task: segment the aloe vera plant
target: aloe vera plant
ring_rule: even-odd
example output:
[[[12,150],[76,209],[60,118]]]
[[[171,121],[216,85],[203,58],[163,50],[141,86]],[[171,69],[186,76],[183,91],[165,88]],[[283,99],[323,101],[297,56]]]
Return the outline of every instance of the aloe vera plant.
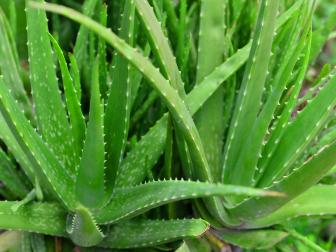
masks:
[[[269,249],[289,237],[300,241],[311,249],[319,251],[324,250],[295,231],[281,225],[285,220],[307,215],[336,215],[333,197],[334,185],[316,185],[336,167],[335,111],[336,103],[336,81],[332,67],[326,67],[316,81],[314,89],[301,96],[306,74],[316,52],[312,47],[314,38],[312,27],[315,3],[304,0],[297,1],[263,0],[251,9],[250,23],[241,19],[250,6],[246,1],[201,0],[192,3],[182,0],[176,5],[171,1],[126,0],[107,6],[101,0],[85,0],[81,13],[71,8],[38,0],[25,2],[29,70],[20,65],[14,37],[18,36],[4,12],[0,10],[0,71],[0,136],[2,140],[0,156],[0,179],[4,186],[0,193],[7,201],[0,201],[0,228],[21,231],[18,251],[46,251],[52,242],[42,235],[62,237],[65,245],[68,241],[80,247],[115,249],[134,249],[146,247],[195,251],[202,248],[200,237],[205,236],[213,247],[219,249],[229,243],[248,249]],[[60,42],[58,24],[62,20],[56,13],[80,23],[72,54],[67,55]],[[47,11],[52,12],[52,28],[48,27]],[[5,239],[17,238],[17,233],[5,234]],[[11,18],[20,9],[14,6]],[[173,241],[183,241],[182,247]],[[22,78],[29,73],[29,81]]]

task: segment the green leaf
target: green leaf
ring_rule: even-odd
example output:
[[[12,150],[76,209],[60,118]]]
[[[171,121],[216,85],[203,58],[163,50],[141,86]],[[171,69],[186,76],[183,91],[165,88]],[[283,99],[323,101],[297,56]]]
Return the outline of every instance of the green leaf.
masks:
[[[116,248],[121,249],[143,247],[153,246],[186,238],[193,237],[199,237],[209,228],[209,224],[201,219],[192,219],[188,220],[138,220],[125,222],[112,226],[105,239],[99,246],[110,248]]]
[[[195,163],[200,168],[196,170],[199,172],[198,177],[203,180],[212,180],[207,161],[204,154],[204,150],[192,118],[183,100],[179,96],[177,92],[170,86],[168,81],[160,74],[159,70],[154,67],[151,62],[133,48],[131,47],[118,37],[110,30],[100,25],[89,18],[69,8],[52,4],[39,4],[31,1],[31,5],[37,8],[43,8],[67,16],[67,17],[85,25],[101,36],[141,72],[148,80],[154,89],[157,90],[163,100],[171,113],[174,120],[181,131],[189,146],[191,155]]]
[[[173,180],[167,181],[156,181],[132,187],[120,188],[115,188],[111,201],[108,205],[101,209],[94,210],[93,213],[98,223],[103,224],[112,223],[133,217],[151,209],[168,203],[184,199],[217,196],[239,195],[270,196],[281,196],[274,192],[269,192],[243,187],[218,184],[213,184],[202,182],[183,181]]]
[[[317,244],[312,241],[308,238],[304,236],[292,229],[284,228],[284,230],[288,232],[292,237],[300,241],[308,247],[311,251],[320,252],[328,252],[322,248]]]
[[[167,115],[164,115],[161,119],[156,122],[155,126],[150,129],[127,155],[121,165],[117,180],[116,185],[120,187],[128,185],[134,185],[142,182],[145,177],[147,171],[146,167],[153,167],[163,152],[166,140],[166,135]],[[191,114],[194,114],[215,91],[221,84],[241,67],[248,57],[250,46],[249,44],[232,56],[224,63],[218,67],[206,78],[190,92],[187,96],[186,102]]]
[[[254,222],[256,218],[261,218],[270,214],[314,185],[331,169],[335,166],[336,162],[335,156],[336,146],[336,141],[331,145],[326,147],[308,160],[300,168],[295,168],[291,174],[278,181],[274,181],[272,186],[267,189],[285,193],[286,197],[279,198],[275,200],[259,198],[251,198],[230,210],[233,218],[237,218],[248,224],[250,222]]]
[[[84,117],[82,113],[79,99],[79,95],[77,93],[75,82],[73,81],[71,76],[65,59],[62,50],[59,45],[55,38],[49,33],[50,40],[56,53],[59,62],[62,75],[64,89],[67,107],[68,112],[71,126],[72,135],[74,138],[75,144],[74,146],[76,158],[76,166],[79,160],[82,148],[85,135],[85,124]]]
[[[173,87],[177,90],[181,98],[184,99],[185,95],[184,86],[175,58],[169,44],[168,40],[164,34],[161,25],[157,19],[156,20],[155,14],[152,8],[146,0],[134,0],[134,4],[147,32],[147,36],[151,43],[151,47],[158,60],[162,70],[165,76]]]
[[[10,129],[6,122],[1,113],[0,114],[0,136],[1,140],[5,143],[8,149],[15,158],[16,160],[20,165],[20,166],[25,173],[28,177],[31,183],[32,182],[33,182],[35,178],[33,165],[30,162],[28,158],[13,134]]]
[[[86,27],[82,25],[79,30],[77,34],[76,42],[74,48],[74,59],[75,57],[77,64],[78,62],[78,68],[81,72],[83,65],[87,60],[88,56],[88,47],[89,31]],[[95,9],[98,2],[98,0],[86,0],[83,5],[83,13],[88,16],[92,17],[94,14]]]
[[[80,74],[77,62],[73,54],[69,54],[69,58],[71,65],[70,70],[72,77],[74,86],[75,86],[77,96],[79,97],[77,98],[80,103],[81,99],[81,87]]]
[[[271,55],[272,44],[276,25],[276,18],[279,2],[276,0],[263,0],[260,7],[252,45],[248,62],[245,71],[243,80],[237,100],[230,126],[228,137],[225,147],[224,160],[224,168],[222,176],[225,183],[242,184],[246,184],[246,181],[240,181],[241,174],[245,173],[245,166],[237,166],[236,162],[239,158],[243,147],[246,144],[250,131],[245,129],[247,125],[253,125],[257,117],[259,110],[265,82],[268,72],[268,66]]]
[[[14,99],[11,95],[9,91],[5,86],[1,78],[0,79],[0,110],[7,124],[19,145],[34,169],[34,174],[39,180],[44,190],[50,194],[55,192],[67,207],[71,208],[75,205],[74,196],[74,185],[73,178],[68,172],[60,163],[38,134],[34,130],[22,113]]]
[[[113,189],[115,182],[115,178],[118,171],[120,163],[122,159],[128,135],[129,122],[131,107],[131,92],[133,83],[131,77],[131,66],[125,58],[121,54],[117,53],[113,57],[112,78],[112,84],[109,91],[106,109],[106,113],[104,125],[105,125],[106,145],[106,183],[109,196]],[[120,33],[118,34],[129,43],[133,45],[134,35],[134,27],[135,9],[131,0],[126,0],[124,10]]]
[[[317,185],[312,187],[308,190],[292,200],[280,208],[269,215],[259,219],[250,222],[248,226],[252,228],[256,228],[270,226],[275,224],[279,224],[297,217],[304,216],[311,216],[318,215],[316,216],[327,215],[336,215],[336,200],[334,196],[336,192],[336,185]]]
[[[40,233],[57,236],[65,236],[65,227],[66,213],[64,209],[57,204],[51,203],[33,203],[25,205],[15,211],[12,210],[12,206],[16,204],[17,202],[0,201],[0,227],[3,229],[10,229],[33,232]]]
[[[20,177],[19,173],[16,169],[15,165],[13,163],[1,148],[0,151],[0,180],[7,188],[10,191],[17,197],[22,198],[28,193],[28,189],[26,185],[25,185]]]
[[[43,235],[39,234],[30,234],[30,241],[32,249],[33,252],[47,252],[46,243]]]
[[[56,78],[56,74],[49,37],[48,36],[48,29],[45,11],[33,9],[27,6],[27,19],[28,43],[30,70],[30,76],[34,103],[36,110],[38,125],[38,129],[46,142],[47,142],[57,159],[73,174],[75,170],[75,154],[72,150],[74,142],[71,133],[67,119],[65,110],[58,87],[58,83]],[[44,0],[37,0],[41,3]]]
[[[74,216],[68,216],[68,221],[66,230],[69,236],[74,243],[80,246],[87,247],[91,247],[96,245],[101,242],[104,238],[104,234],[100,230],[94,220],[92,215],[87,209],[82,207],[78,207],[75,212]]]
[[[81,159],[80,162],[75,186],[77,199],[84,205],[90,208],[99,207],[104,201],[105,192],[104,177],[104,122],[104,109],[103,104],[101,101],[99,86],[99,65],[97,60],[93,70],[91,86],[91,97],[90,104],[89,121],[87,127],[87,132]]]
[[[245,231],[233,230],[227,230],[223,229],[225,230],[215,231],[217,236],[227,242],[245,249],[270,249],[289,235],[286,232],[278,230],[249,230]]]
[[[259,183],[260,187],[266,186],[270,184],[270,181],[278,180],[283,176],[294,163],[299,156],[323,128],[328,120],[336,104],[336,98],[334,94],[336,93],[336,78],[334,75],[329,82],[322,89],[316,96],[293,121],[286,128],[277,146],[277,147],[269,161],[272,165],[267,167]]]
[[[290,38],[287,39],[291,46],[283,57],[280,58],[281,62],[273,79],[270,84],[272,90],[271,90],[252,127],[252,130],[247,140],[241,150],[241,152],[236,163],[236,169],[240,170],[241,174],[238,179],[239,184],[249,186],[253,184],[253,177],[256,170],[258,169],[257,164],[261,154],[264,141],[274,116],[275,111],[279,103],[287,84],[290,80],[290,78],[301,52],[305,49],[305,43],[309,49],[310,43],[310,36],[306,37],[310,30],[310,25],[307,25],[303,31],[299,30]],[[303,34],[299,37],[300,32],[303,32]],[[271,169],[274,169],[273,164]],[[301,66],[305,69],[305,66]]]
[[[302,64],[298,63],[302,66],[301,67],[294,81],[294,84],[292,88],[289,92],[291,92],[288,99],[285,103],[283,110],[279,116],[274,123],[274,127],[271,132],[268,140],[262,151],[261,157],[258,163],[258,170],[256,174],[256,179],[257,183],[269,163],[269,161],[278,145],[279,141],[283,134],[288,124],[288,122],[291,118],[292,113],[296,105],[298,96],[299,96],[303,83],[304,78],[309,64],[309,54],[308,52],[302,60]],[[306,44],[305,50],[309,52],[311,44],[310,42],[311,38],[311,32],[310,37]]]
[[[19,102],[21,107],[25,112],[26,116],[30,119],[33,119],[33,116],[30,103],[20,76],[20,68],[19,61],[17,53],[15,46],[15,41],[9,24],[1,8],[0,9],[0,64],[0,69],[4,79],[6,85],[11,91],[15,99]]]
[[[207,240],[198,238],[190,238],[188,239],[184,239],[184,240],[183,244],[174,252],[211,252],[211,247]]]
[[[224,45],[225,9],[225,3],[221,0],[212,1],[205,0],[201,1],[200,20],[200,25],[198,43],[197,79],[195,83],[200,84],[204,78],[212,72],[223,60],[226,46]],[[221,171],[222,155],[224,131],[225,126],[223,118],[224,110],[224,87],[222,84],[216,91],[202,106],[195,116],[195,120],[203,145],[206,146],[206,155],[211,171],[216,182],[220,181]],[[209,46],[209,41],[211,41],[212,46]],[[211,122],[211,126],[209,128],[209,122]]]

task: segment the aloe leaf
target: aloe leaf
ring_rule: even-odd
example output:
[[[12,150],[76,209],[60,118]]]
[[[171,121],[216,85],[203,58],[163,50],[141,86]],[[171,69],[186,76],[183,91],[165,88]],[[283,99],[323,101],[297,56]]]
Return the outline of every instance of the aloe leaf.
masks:
[[[123,9],[125,0],[121,0],[119,1],[113,1],[109,4],[111,4],[111,10],[112,10],[110,14],[111,18],[111,22],[112,30],[116,33],[120,26],[121,17],[123,12]]]
[[[170,84],[178,93],[181,99],[184,101],[186,96],[183,83],[180,72],[178,68],[177,63],[169,44],[168,40],[164,34],[160,22],[156,18],[153,10],[150,5],[146,1],[140,0],[136,0],[135,3],[136,8],[147,32],[147,36],[150,40],[152,49],[160,65],[161,70],[165,76],[168,80]],[[177,126],[176,133],[177,140],[178,144],[178,149],[180,153],[182,160],[190,160],[190,154],[187,146],[184,140],[183,134],[177,123],[173,122],[173,124]],[[183,165],[185,172],[191,174],[190,167],[190,163],[184,162],[183,161]]]
[[[293,229],[285,228],[283,229],[288,232],[292,237],[300,241],[308,247],[311,251],[320,252],[328,252],[322,248],[317,244],[308,238],[299,233]]]
[[[143,247],[153,246],[186,238],[193,237],[198,237],[204,234],[209,227],[208,223],[200,219],[186,219],[182,220],[138,220],[126,222],[112,226],[105,239],[99,246],[110,248],[114,248],[121,249]],[[146,229],[146,233],[142,231]]]
[[[140,86],[143,79],[143,76],[136,68],[132,67],[130,73],[130,77],[132,81],[131,90],[131,102],[132,108],[134,107],[134,103],[137,97]],[[146,44],[143,51],[144,56],[149,57],[150,53],[151,53],[151,49],[148,42]],[[133,119],[133,116],[132,117]]]
[[[99,86],[99,65],[97,60],[93,70],[91,86],[91,93],[90,106],[89,119],[82,155],[80,162],[75,186],[77,199],[84,205],[91,208],[97,207],[103,203],[105,194],[104,175],[104,121],[104,111],[103,104],[101,101]]]
[[[184,241],[182,244],[175,252],[211,252],[211,247],[209,243],[205,239],[193,238],[187,238],[189,239],[184,239]]]
[[[80,246],[87,247],[91,247],[96,245],[104,239],[104,235],[96,224],[90,212],[86,208],[80,207],[76,209],[74,216],[68,216],[67,232],[72,241],[76,244]]]
[[[43,235],[39,234],[30,234],[30,239],[31,247],[33,252],[47,252],[46,243]]]
[[[167,22],[169,23],[168,28],[170,29],[170,33],[171,31],[173,37],[176,38],[178,37],[178,18],[175,12],[174,5],[172,1],[168,0],[164,0],[162,1],[163,7],[164,9],[167,14]]]
[[[144,168],[140,169],[139,165],[144,166],[145,164],[150,167],[154,166],[164,149],[166,138],[166,131],[167,115],[166,115],[160,119],[138,143],[128,154],[121,164],[120,171],[116,182],[118,186],[125,186],[130,184],[132,185],[140,183],[144,179],[146,171]],[[249,44],[227,60],[227,61],[218,67],[197,86],[187,95],[186,102],[191,114],[194,114],[225,80],[238,70],[244,63],[248,57],[250,46]]]
[[[336,185],[317,185],[312,187],[308,190],[292,200],[280,208],[269,215],[262,218],[251,221],[248,223],[248,227],[252,228],[256,228],[270,226],[275,224],[279,224],[291,219],[302,216],[311,216],[318,215],[316,216],[327,215],[336,215],[336,201],[334,196],[336,191]]]
[[[53,63],[52,51],[48,35],[48,29],[45,11],[33,9],[27,6],[28,47],[29,53],[30,73],[33,97],[36,110],[38,124],[38,128],[44,139],[48,144],[57,158],[70,172],[74,172],[74,166],[75,152],[72,151],[73,140],[67,119],[65,110],[58,87],[58,83],[56,77],[55,65]],[[44,0],[37,0],[41,3]]]
[[[187,37],[188,39],[187,20],[187,8],[188,8],[186,0],[180,1],[179,12],[178,35],[176,50],[176,55],[178,66],[182,69],[181,73],[182,77],[184,73],[184,69],[188,60],[190,43],[188,43]]]
[[[292,173],[278,181],[273,182],[272,186],[268,187],[268,190],[272,190],[285,193],[287,197],[278,198],[277,200],[257,198],[251,198],[230,210],[233,218],[239,218],[246,223],[255,221],[253,219],[261,218],[270,214],[314,185],[331,169],[335,166],[336,162],[335,158],[336,142],[331,145],[326,147],[308,160],[300,167],[294,169]]]
[[[21,179],[15,166],[13,163],[5,153],[4,151],[0,149],[0,180],[7,188],[9,190],[17,197],[22,198],[28,193],[28,189]]]
[[[281,178],[298,157],[303,152],[305,148],[318,134],[326,123],[336,104],[336,98],[334,94],[336,93],[336,77],[333,76],[331,80],[327,83],[313,100],[306,106],[302,112],[298,114],[294,121],[286,128],[279,142],[277,147],[269,161],[272,165],[266,169],[259,183],[261,187],[269,185],[270,181]],[[291,140],[295,138],[295,142]]]
[[[153,167],[163,152],[166,140],[166,131],[165,127],[167,118],[165,115],[141,139],[136,145],[128,154],[122,163],[120,168],[120,172],[116,182],[117,187],[120,187],[130,185],[135,185],[141,182],[146,176],[148,168],[146,167]],[[223,82],[240,68],[244,64],[247,59],[251,44],[248,44],[225,62],[214,70],[210,75],[206,77],[202,83],[195,87],[187,97],[187,103],[191,113],[194,114],[211,95]],[[287,20],[293,16],[300,7],[299,2],[297,2],[277,19],[277,28],[284,24]]]
[[[20,166],[28,177],[31,183],[32,182],[33,182],[35,177],[33,165],[31,164],[20,145],[13,134],[12,133],[10,129],[2,115],[1,113],[0,115],[0,136],[1,140],[5,143],[9,151],[12,153],[16,160],[20,165]]]
[[[79,98],[75,84],[75,82],[73,81],[61,48],[55,38],[49,33],[49,36],[59,61],[61,71],[62,75],[64,89],[67,107],[68,112],[70,121],[72,134],[74,138],[75,144],[75,148],[76,160],[78,160],[81,152],[84,139],[85,131],[85,124],[84,117],[82,113]],[[75,163],[78,164],[78,162]]]
[[[243,231],[225,230],[215,231],[215,233],[218,237],[231,244],[247,249],[270,249],[289,235],[286,232],[278,230],[265,230],[249,230]]]
[[[13,36],[11,32],[9,24],[3,12],[0,8],[0,63],[0,69],[4,79],[7,88],[11,89],[12,93],[15,98],[20,104],[22,109],[25,111],[27,118],[33,119],[32,111],[31,110],[31,106],[22,81],[20,75],[20,69],[18,56],[15,48],[15,44]]]
[[[292,89],[288,99],[286,102],[282,112],[275,122],[275,125],[271,132],[268,140],[262,151],[261,157],[258,163],[258,169],[256,175],[256,181],[258,181],[266,168],[269,162],[269,161],[278,145],[280,138],[281,138],[290,119],[298,97],[301,90],[305,74],[309,64],[309,54],[307,53],[303,60],[302,66],[294,82],[295,83]],[[305,50],[309,52],[310,48],[310,41],[307,41]],[[310,40],[311,38],[311,32],[310,34]]]
[[[199,182],[170,180],[168,181],[157,181],[151,182],[137,186],[125,188],[115,188],[111,201],[108,205],[101,209],[94,210],[93,213],[98,223],[103,224],[112,223],[133,217],[151,209],[168,203],[184,199],[217,196],[237,195],[272,196],[282,196],[274,192],[269,192],[243,187],[218,184],[212,184],[204,182]]]
[[[74,48],[74,56],[78,64],[78,70],[82,70],[84,62],[86,62],[88,55],[87,50],[89,31],[85,26],[80,26],[80,28],[77,35],[76,42]],[[88,16],[92,17],[94,13],[94,11],[98,2],[98,0],[86,0],[83,5],[83,13]]]
[[[80,103],[81,100],[81,95],[82,97],[81,90],[81,85],[80,74],[78,66],[77,61],[73,54],[70,53],[69,55],[69,59],[71,64],[70,67],[70,71],[72,78],[73,82],[78,98],[77,98]]]
[[[54,155],[39,136],[34,130],[19,108],[15,101],[1,79],[0,80],[0,110],[5,120],[13,135],[34,169],[34,173],[38,178],[46,192],[53,192],[60,197],[66,206],[70,208],[75,204],[74,197],[74,186],[73,179],[69,173],[63,167]]]
[[[36,190],[34,189],[32,189],[23,199],[17,202],[18,203],[12,206],[12,210],[17,211],[17,209],[18,209],[24,205],[34,200],[36,196]]]
[[[128,134],[129,123],[131,107],[131,102],[132,80],[130,74],[131,70],[131,66],[125,58],[120,53],[116,53],[113,60],[112,74],[112,84],[109,93],[106,108],[106,113],[104,125],[105,125],[106,145],[106,177],[107,181],[106,182],[108,193],[110,195],[115,183],[115,178],[118,171],[125,147]],[[124,10],[120,33],[119,34],[121,38],[125,39],[128,43],[133,44],[134,36],[134,28],[135,8],[131,0],[126,0]]]
[[[19,250],[21,252],[29,252],[33,251],[31,249],[30,237],[30,233],[26,232],[22,232],[21,243],[20,241]]]
[[[170,86],[168,81],[160,74],[159,70],[154,67],[151,62],[147,60],[144,56],[131,47],[118,37],[111,31],[95,22],[89,18],[69,8],[52,4],[39,4],[31,1],[31,5],[37,8],[42,8],[67,16],[67,17],[85,25],[100,35],[141,72],[147,78],[154,89],[158,91],[158,92],[170,111],[176,123],[181,130],[188,144],[192,158],[199,169],[197,169],[199,178],[203,180],[212,180],[207,161],[204,154],[204,150],[196,128],[193,122],[193,120],[186,106],[175,90]]]
[[[162,30],[161,25],[157,19],[156,20],[155,14],[152,8],[146,0],[134,0],[134,4],[147,32],[147,36],[152,44],[152,50],[156,56],[161,66],[162,70],[172,86],[177,90],[181,98],[185,97],[184,85],[174,56],[170,47],[168,40],[164,34]]]
[[[121,164],[115,184],[116,187],[123,187],[129,185],[135,185],[141,183],[147,175],[147,170],[154,166],[158,159],[163,153],[167,135],[166,136],[167,115],[166,115],[157,122],[156,122],[155,126],[150,129],[148,133],[141,138],[141,139],[127,155]]]
[[[244,146],[248,138],[250,132],[246,130],[246,125],[252,125],[256,119],[260,108],[260,104],[268,71],[268,65],[271,55],[272,44],[276,25],[276,17],[279,1],[271,1],[265,0],[261,2],[258,19],[248,62],[245,71],[243,80],[233,115],[228,135],[228,139],[225,146],[224,163],[224,168],[222,176],[225,183],[241,183],[239,178],[242,173],[243,167],[236,166],[236,161],[239,157],[242,146]]]
[[[298,58],[303,49],[304,49],[305,43],[310,44],[309,35],[307,39],[307,34],[310,29],[310,25],[307,25],[296,46],[294,46],[296,38],[296,34],[294,34],[292,39],[289,39],[289,42],[292,46],[281,60],[282,62],[279,67],[278,71],[271,84],[272,91],[270,93],[266,101],[258,115],[252,129],[253,134],[250,134],[249,138],[244,147],[242,147],[242,151],[236,163],[236,169],[241,171],[241,174],[237,180],[240,184],[248,186],[253,184],[253,180],[254,172],[259,168],[256,168],[260,154],[261,154],[264,143],[263,142],[268,131],[269,126],[274,116],[275,111],[279,102],[293,71]]]
[[[98,51],[99,63],[100,75],[99,80],[100,84],[100,88],[102,96],[105,98],[108,88],[109,88],[108,83],[107,72],[106,51],[106,41],[101,38],[99,38],[98,43]],[[100,5],[100,11],[99,9],[100,15],[100,22],[103,26],[107,27],[107,18],[108,20],[107,11],[107,5],[108,4],[104,3]]]
[[[0,201],[0,227],[3,229],[10,229],[17,230],[40,233],[57,236],[65,236],[65,227],[66,213],[64,209],[58,205],[53,203],[33,203],[25,205],[15,211],[12,210],[12,206],[16,204],[17,202]]]
[[[203,79],[208,75],[224,60],[225,46],[223,43],[224,39],[225,14],[225,4],[222,0],[211,1],[203,0],[201,1],[200,20],[200,25],[198,43],[198,53],[197,76],[196,84],[200,84]],[[195,120],[203,145],[206,146],[206,156],[212,173],[218,182],[220,180],[221,170],[221,160],[223,144],[224,124],[223,116],[224,112],[224,86],[219,86],[216,91],[203,105],[199,111],[195,114]],[[209,41],[211,41],[212,46],[209,48]],[[211,122],[211,127],[209,127],[209,122]]]

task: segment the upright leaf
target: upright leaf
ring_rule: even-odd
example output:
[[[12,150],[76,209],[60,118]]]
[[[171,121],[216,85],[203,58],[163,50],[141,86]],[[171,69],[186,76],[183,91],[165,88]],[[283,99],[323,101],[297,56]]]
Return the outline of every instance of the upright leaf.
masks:
[[[11,28],[1,8],[0,9],[0,64],[0,69],[4,79],[5,84],[11,91],[16,100],[20,103],[21,108],[25,111],[26,117],[33,120],[33,113],[32,115],[31,105],[27,95],[22,81],[20,75],[20,67],[14,39],[13,35],[11,32]]]
[[[105,125],[106,145],[106,184],[109,195],[111,193],[115,183],[115,178],[119,168],[120,163],[122,159],[125,146],[128,134],[129,122],[131,106],[131,91],[132,85],[131,66],[127,60],[120,54],[116,53],[113,59],[112,82],[108,97],[106,108],[106,115],[104,125]],[[134,16],[135,10],[131,0],[126,0],[125,3],[120,35],[123,39],[132,45],[134,38]]]
[[[78,200],[84,205],[88,207],[93,208],[100,206],[104,201],[105,190],[104,181],[104,133],[103,120],[104,110],[100,95],[99,84],[99,65],[97,60],[93,70],[91,86],[91,95],[90,104],[89,121],[87,127],[86,137],[80,162],[76,182],[76,195]]]
[[[70,172],[74,173],[75,169],[74,165],[75,155],[72,149],[74,142],[67,119],[65,110],[58,87],[54,62],[53,60],[52,51],[48,35],[48,29],[45,11],[33,9],[27,6],[27,11],[28,43],[30,70],[30,75],[32,88],[32,92],[35,106],[38,124],[38,129],[54,153],[57,158]],[[43,0],[37,0],[37,2],[43,2]]]
[[[254,123],[260,108],[260,104],[264,88],[265,81],[268,73],[268,65],[271,55],[272,43],[274,36],[275,24],[279,2],[278,0],[262,0],[259,10],[259,14],[249,58],[245,71],[239,94],[231,123],[227,141],[225,147],[223,178],[225,183],[241,183],[240,178],[243,171],[244,167],[236,167],[236,161],[240,154],[241,149],[245,144],[250,131],[245,129]]]
[[[11,132],[15,138],[19,146],[29,161],[33,170],[33,176],[37,177],[43,187],[44,191],[49,197],[54,194],[57,195],[68,208],[73,208],[75,204],[74,195],[74,184],[72,175],[69,170],[65,169],[57,159],[54,154],[46,145],[41,138],[33,128],[22,112],[7,88],[5,86],[1,78],[0,79],[0,110]]]
[[[197,84],[200,84],[204,78],[212,72],[223,60],[226,46],[224,40],[225,13],[226,1],[218,0],[212,1],[204,0],[201,1],[200,18],[200,24],[198,44]],[[203,105],[200,110],[196,113],[195,118],[196,123],[203,145],[206,146],[206,155],[211,171],[215,180],[220,181],[221,169],[224,127],[225,127],[223,118],[224,100],[224,86],[220,86],[216,91]],[[211,41],[212,46],[209,46],[209,41]]]
[[[71,132],[74,139],[75,146],[76,164],[77,166],[82,148],[85,132],[85,124],[84,117],[82,113],[79,99],[79,95],[77,94],[75,82],[73,80],[71,76],[65,59],[62,50],[59,45],[57,41],[53,38],[51,34],[49,34],[51,41],[59,61],[61,71],[62,75],[64,89],[66,101],[71,127]]]

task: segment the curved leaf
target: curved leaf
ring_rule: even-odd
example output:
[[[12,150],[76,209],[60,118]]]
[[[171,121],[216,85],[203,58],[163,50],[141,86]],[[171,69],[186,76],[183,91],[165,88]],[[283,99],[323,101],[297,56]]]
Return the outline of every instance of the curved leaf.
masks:
[[[133,217],[154,208],[168,203],[185,199],[215,196],[242,195],[248,196],[282,196],[275,192],[271,192],[249,188],[229,185],[213,184],[202,182],[171,180],[168,181],[157,181],[151,182],[137,186],[125,188],[116,188],[113,195],[110,203],[102,209],[93,210],[93,214],[96,218],[97,222],[101,224],[112,223]]]
[[[112,226],[105,240],[98,246],[109,248],[116,248],[121,249],[142,247],[153,246],[186,238],[193,237],[199,237],[209,228],[209,224],[201,219],[192,219],[188,220],[138,220],[126,222]]]

